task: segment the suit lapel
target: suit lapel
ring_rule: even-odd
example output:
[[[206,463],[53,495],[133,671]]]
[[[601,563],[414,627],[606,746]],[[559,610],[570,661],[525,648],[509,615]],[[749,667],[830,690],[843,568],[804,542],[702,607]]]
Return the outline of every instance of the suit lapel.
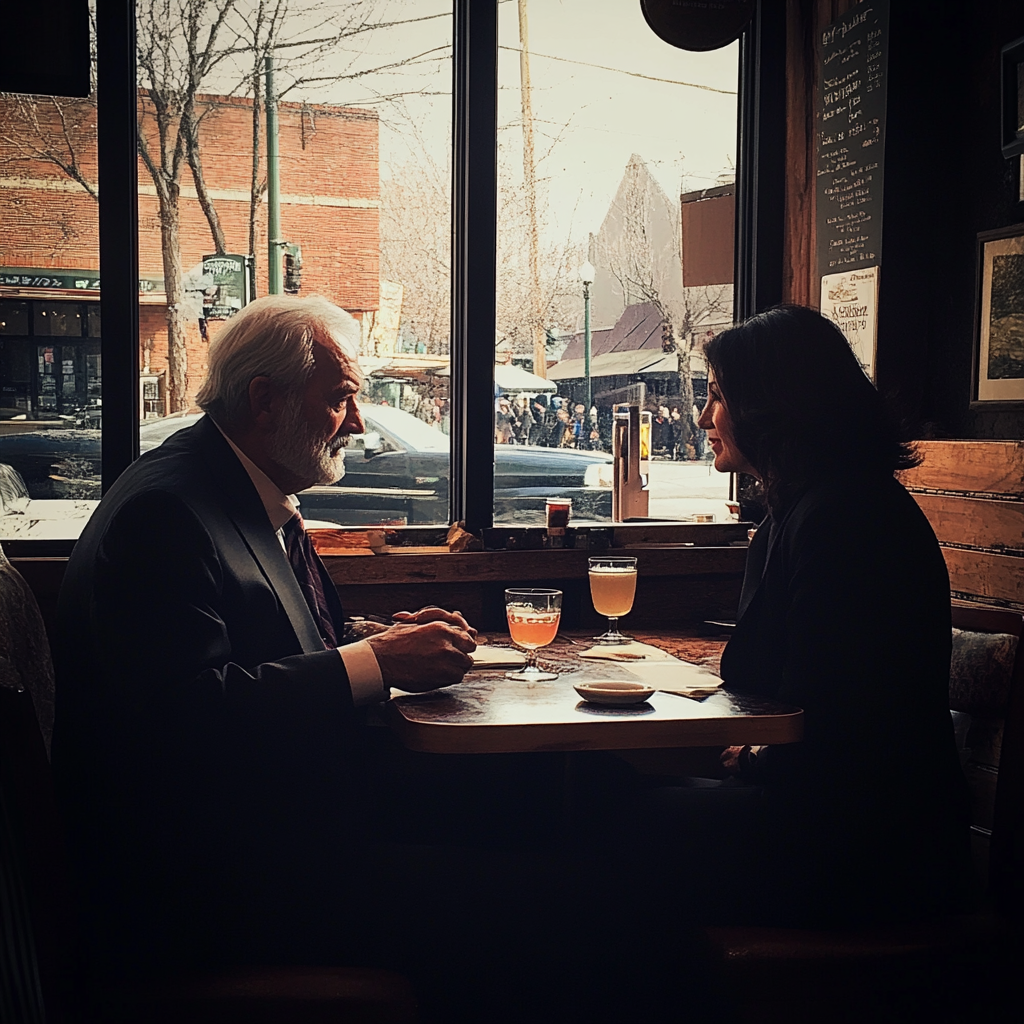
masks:
[[[251,479],[213,422],[206,416],[195,428],[217,492],[222,499],[224,509],[280,603],[304,654],[324,651],[324,645],[293,572]]]

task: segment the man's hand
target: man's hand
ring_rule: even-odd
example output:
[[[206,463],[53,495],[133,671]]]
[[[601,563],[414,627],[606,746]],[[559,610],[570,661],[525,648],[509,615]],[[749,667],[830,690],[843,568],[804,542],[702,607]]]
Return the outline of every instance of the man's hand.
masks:
[[[475,639],[477,632],[467,621],[459,611],[450,612],[437,606],[427,606],[416,612],[397,612],[391,617],[400,624],[425,624],[437,621],[444,622],[466,632]]]
[[[425,620],[423,624],[402,622],[367,640],[375,655],[385,684],[411,692],[422,692],[459,683],[472,665],[471,653],[475,650],[474,631],[452,624],[451,616],[459,614],[444,612],[440,609],[425,609],[418,613],[398,613],[413,619],[428,612],[441,613]],[[462,616],[457,619],[464,624]]]

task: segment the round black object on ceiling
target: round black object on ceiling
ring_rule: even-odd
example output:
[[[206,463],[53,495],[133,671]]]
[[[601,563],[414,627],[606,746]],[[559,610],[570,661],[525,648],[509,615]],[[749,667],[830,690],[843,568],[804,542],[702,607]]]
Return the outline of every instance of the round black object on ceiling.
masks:
[[[750,21],[756,8],[756,0],[641,0],[641,8],[646,21],[656,35],[673,46],[692,51],[708,51],[723,47],[735,40]]]

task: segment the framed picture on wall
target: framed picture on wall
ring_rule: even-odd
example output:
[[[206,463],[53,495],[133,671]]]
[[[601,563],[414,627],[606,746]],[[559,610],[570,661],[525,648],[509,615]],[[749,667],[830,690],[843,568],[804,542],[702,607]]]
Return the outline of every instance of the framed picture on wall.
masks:
[[[975,380],[974,398],[977,403],[1003,402],[1024,402],[1024,223],[978,234],[978,290],[976,308]]]

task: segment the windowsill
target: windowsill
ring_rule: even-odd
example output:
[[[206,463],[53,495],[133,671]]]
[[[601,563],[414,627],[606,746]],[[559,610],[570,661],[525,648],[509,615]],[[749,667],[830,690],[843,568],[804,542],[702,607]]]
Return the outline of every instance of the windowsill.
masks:
[[[586,577],[589,557],[596,554],[637,556],[640,576],[695,576],[743,573],[746,557],[746,546],[707,546],[672,544],[648,544],[641,546],[609,549],[603,552],[585,549],[555,549],[422,554],[394,552],[381,556],[358,557],[330,555],[323,558],[333,580],[339,585],[500,582],[519,583]]]

